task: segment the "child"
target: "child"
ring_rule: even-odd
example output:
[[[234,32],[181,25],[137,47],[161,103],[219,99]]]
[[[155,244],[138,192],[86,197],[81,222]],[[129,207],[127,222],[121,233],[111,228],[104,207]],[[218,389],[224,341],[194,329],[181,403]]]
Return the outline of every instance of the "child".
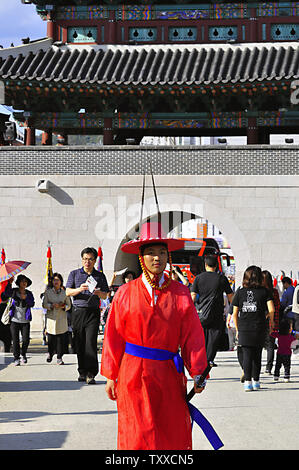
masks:
[[[278,381],[279,377],[280,371],[281,366],[284,365],[284,372],[285,370],[284,378],[284,382],[289,382],[290,380],[291,354],[292,354],[291,345],[299,336],[298,332],[292,333],[292,328],[288,320],[289,319],[284,318],[280,323],[279,332],[275,332],[271,333],[271,336],[278,339],[278,346],[274,376],[274,381]]]

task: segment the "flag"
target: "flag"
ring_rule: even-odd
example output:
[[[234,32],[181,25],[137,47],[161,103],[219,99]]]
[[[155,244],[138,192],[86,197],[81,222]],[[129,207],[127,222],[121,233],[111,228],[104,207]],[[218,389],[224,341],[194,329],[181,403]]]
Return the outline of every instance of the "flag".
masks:
[[[52,255],[51,251],[50,244],[48,246],[47,255],[47,259],[46,274],[44,279],[44,283],[48,286],[53,275],[52,260]]]
[[[98,250],[98,263],[97,270],[101,272],[103,272],[103,253],[101,247],[99,247]]]
[[[1,258],[0,265],[4,264],[5,262],[6,256],[4,248],[2,248],[1,254]]]
[[[8,283],[8,281],[3,281],[5,282],[0,282],[0,303],[1,301],[1,295],[5,290],[6,287]],[[2,248],[1,255],[0,265],[1,265],[5,264],[6,256],[4,248]]]

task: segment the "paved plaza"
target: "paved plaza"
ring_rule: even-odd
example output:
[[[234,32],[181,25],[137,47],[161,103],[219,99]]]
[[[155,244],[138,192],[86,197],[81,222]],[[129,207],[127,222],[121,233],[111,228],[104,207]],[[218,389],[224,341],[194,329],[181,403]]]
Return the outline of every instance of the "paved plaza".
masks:
[[[115,403],[106,398],[105,389],[105,379],[98,374],[96,386],[77,382],[77,369],[76,356],[72,354],[64,355],[65,366],[57,366],[55,355],[52,363],[46,363],[46,348],[33,344],[29,349],[27,365],[13,366],[13,359],[11,353],[5,353],[1,356],[0,375],[0,450],[108,450],[116,450],[117,428],[117,412]],[[298,428],[299,355],[292,355],[292,380],[288,383],[281,381],[274,383],[273,376],[261,375],[261,390],[257,392],[244,392],[240,379],[240,371],[235,352],[218,352],[217,359],[218,367],[213,369],[205,392],[193,398],[192,403],[197,406],[213,425],[224,443],[223,450],[298,450]],[[199,427],[195,426],[193,430],[193,442],[194,450],[213,450]],[[263,371],[265,362],[265,351],[263,357]]]

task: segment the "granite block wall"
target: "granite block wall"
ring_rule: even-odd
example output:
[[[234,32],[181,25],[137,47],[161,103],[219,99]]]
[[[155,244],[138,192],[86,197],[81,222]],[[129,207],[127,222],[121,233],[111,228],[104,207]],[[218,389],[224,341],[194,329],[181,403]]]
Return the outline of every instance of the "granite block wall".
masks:
[[[256,264],[278,276],[283,272],[299,279],[299,148],[295,146],[195,147],[127,147],[0,147],[0,248],[5,248],[8,259],[24,259],[32,262],[26,273],[33,279],[32,289],[40,306],[39,296],[45,287],[43,280],[45,275],[47,243],[51,242],[53,257],[53,269],[61,273],[66,281],[69,271],[80,266],[80,251],[86,246],[102,246],[104,254],[104,270],[109,281],[114,270],[129,266],[132,260],[120,253],[120,246],[127,233],[139,222],[143,172],[147,174],[144,217],[155,213],[156,207],[149,174],[151,162],[162,212],[173,211],[191,213],[209,220],[221,230],[230,243],[236,262],[237,284],[241,282],[244,269],[250,264]],[[40,193],[35,185],[41,178],[49,181],[48,193]]]

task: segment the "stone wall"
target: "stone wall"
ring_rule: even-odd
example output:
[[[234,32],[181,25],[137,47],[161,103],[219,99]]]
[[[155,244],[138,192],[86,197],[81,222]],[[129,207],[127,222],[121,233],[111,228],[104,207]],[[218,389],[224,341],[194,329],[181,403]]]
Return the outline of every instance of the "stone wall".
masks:
[[[51,241],[54,270],[61,272],[66,282],[69,271],[80,266],[80,251],[86,246],[103,247],[104,257],[104,270],[109,281],[114,270],[129,266],[131,261],[118,250],[127,233],[139,222],[143,171],[149,173],[148,155],[151,159],[161,211],[182,211],[206,218],[221,230],[230,243],[236,260],[237,284],[241,280],[244,269],[251,264],[256,264],[276,275],[282,270],[297,279],[299,268],[299,147],[246,146],[221,148],[175,147],[160,148],[118,147],[98,148],[0,147],[0,248],[5,248],[8,259],[24,259],[32,262],[26,273],[33,279],[32,289],[40,307],[39,295],[45,288],[43,281],[45,275],[47,243]],[[144,217],[156,212],[150,176],[147,176],[147,184]],[[37,190],[36,184],[41,178],[49,181],[49,191],[43,194]]]
[[[0,147],[1,174],[6,175],[19,174],[30,175],[41,174],[88,175],[124,174],[129,175],[141,174],[145,171],[149,172],[149,158],[151,162],[154,174],[171,175],[175,174],[182,175],[202,174],[219,175],[294,175],[299,173],[299,157],[298,146],[290,146],[250,145],[248,146],[221,146],[195,147],[191,146],[169,147],[136,147],[132,146],[96,147]]]

